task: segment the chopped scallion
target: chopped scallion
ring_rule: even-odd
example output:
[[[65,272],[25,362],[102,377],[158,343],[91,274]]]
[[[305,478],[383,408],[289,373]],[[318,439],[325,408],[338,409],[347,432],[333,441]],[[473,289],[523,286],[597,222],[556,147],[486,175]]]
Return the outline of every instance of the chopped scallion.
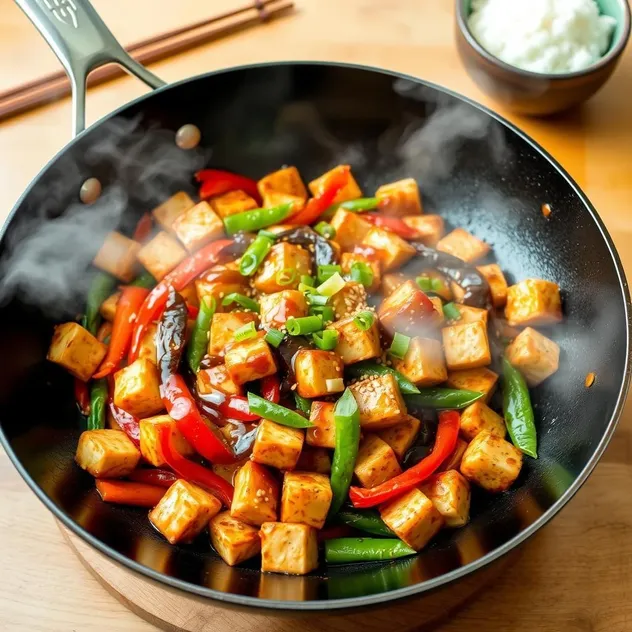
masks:
[[[335,228],[325,221],[321,221],[314,226],[314,230],[323,237],[327,239],[333,239],[336,233]]]
[[[321,332],[316,332],[312,335],[312,339],[315,345],[321,350],[330,351],[334,350],[337,344],[338,340],[338,332],[334,330],[325,330]]]
[[[296,280],[297,272],[296,268],[286,268],[276,273],[276,283],[281,286],[287,286],[292,284]]]
[[[346,283],[342,277],[339,272],[336,272],[316,288],[318,294],[329,297],[334,295],[344,288]]]
[[[336,273],[342,273],[342,269],[341,266],[333,264],[325,264],[323,265],[319,265],[317,269],[317,280],[319,284],[323,283]]]
[[[354,318],[354,322],[357,327],[362,331],[366,331],[371,328],[374,322],[375,318],[374,314],[369,311],[361,311],[356,314]]]
[[[235,341],[240,342],[256,336],[257,332],[256,327],[254,322],[250,322],[237,329],[234,333],[234,337]]]
[[[281,331],[273,328],[269,329],[264,338],[266,341],[274,347],[277,348],[284,339],[284,333]]]
[[[460,320],[461,316],[460,312],[457,306],[452,302],[443,305],[443,313],[446,320]]]
[[[316,315],[297,318],[290,317],[286,322],[286,327],[289,334],[295,336],[313,333],[321,330],[323,326],[323,322],[321,317]]]
[[[230,293],[224,297],[222,301],[222,306],[228,306],[232,304],[232,303],[236,303],[245,309],[248,310],[259,313],[260,307],[258,303],[253,299],[242,294],[238,293]]]
[[[396,332],[393,339],[392,343],[389,349],[389,353],[396,358],[403,360],[408,350],[410,344],[411,338],[408,336]]]
[[[364,262],[357,261],[352,264],[350,272],[351,280],[362,283],[365,287],[369,287],[372,285],[374,277],[373,271],[370,265]]]

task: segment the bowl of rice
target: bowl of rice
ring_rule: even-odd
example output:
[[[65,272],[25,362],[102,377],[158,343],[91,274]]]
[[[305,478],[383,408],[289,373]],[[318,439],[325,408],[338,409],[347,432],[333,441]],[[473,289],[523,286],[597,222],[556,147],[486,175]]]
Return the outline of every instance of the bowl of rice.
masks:
[[[456,0],[456,35],[458,51],[469,74],[483,91],[512,111],[530,115],[547,115],[568,109],[588,99],[604,85],[614,70],[629,39],[631,18],[627,0]]]

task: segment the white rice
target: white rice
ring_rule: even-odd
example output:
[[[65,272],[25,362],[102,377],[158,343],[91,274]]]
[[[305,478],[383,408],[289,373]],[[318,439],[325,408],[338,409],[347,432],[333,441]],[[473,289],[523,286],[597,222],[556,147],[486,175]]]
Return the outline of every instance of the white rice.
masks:
[[[509,64],[525,70],[543,73],[564,73],[582,70],[593,64],[607,51],[616,22],[614,18],[600,14],[595,0],[472,0],[472,12],[468,21],[471,32],[477,40],[488,52]]]

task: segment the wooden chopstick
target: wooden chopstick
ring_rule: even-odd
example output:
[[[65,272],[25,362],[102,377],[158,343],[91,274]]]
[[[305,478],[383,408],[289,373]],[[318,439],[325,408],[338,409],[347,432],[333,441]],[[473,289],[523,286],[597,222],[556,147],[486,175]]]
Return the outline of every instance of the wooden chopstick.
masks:
[[[237,32],[253,25],[286,15],[294,6],[293,0],[256,0],[254,3],[137,42],[128,47],[127,51],[139,62],[146,65],[175,55],[203,44]],[[57,71],[0,93],[0,121],[69,95],[72,87],[64,71]],[[115,64],[109,64],[94,70],[88,77],[88,87],[95,86],[126,74],[122,68]]]

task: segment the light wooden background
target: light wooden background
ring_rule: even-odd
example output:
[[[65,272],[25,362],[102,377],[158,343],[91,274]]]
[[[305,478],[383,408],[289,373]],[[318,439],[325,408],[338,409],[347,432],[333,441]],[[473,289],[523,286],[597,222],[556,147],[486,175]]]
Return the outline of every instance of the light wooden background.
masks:
[[[632,408],[628,406],[612,443],[592,477],[562,514],[524,547],[524,554],[500,581],[441,628],[441,632],[485,631],[490,632],[624,632],[632,630],[632,441]],[[403,71],[447,86],[483,102],[489,103],[466,76],[453,46],[453,0],[297,0],[298,11],[292,16],[151,67],[164,80],[174,80],[216,68],[264,60],[323,59],[364,63]],[[0,631],[41,632],[141,632],[155,629],[126,610],[97,583],[72,555],[50,516],[18,476],[4,454],[0,454]],[[609,227],[628,272],[632,277],[632,109],[629,98],[632,83],[632,54],[629,50],[608,86],[582,109],[546,122],[509,117],[553,153],[586,191]],[[0,125],[0,216],[4,217],[39,168],[70,138],[70,104],[66,101]],[[238,4],[242,0],[94,0],[94,4],[124,44]],[[58,67],[55,58],[11,0],[0,0],[0,90]],[[142,85],[128,78],[92,91],[87,102],[90,122],[144,90]]]

